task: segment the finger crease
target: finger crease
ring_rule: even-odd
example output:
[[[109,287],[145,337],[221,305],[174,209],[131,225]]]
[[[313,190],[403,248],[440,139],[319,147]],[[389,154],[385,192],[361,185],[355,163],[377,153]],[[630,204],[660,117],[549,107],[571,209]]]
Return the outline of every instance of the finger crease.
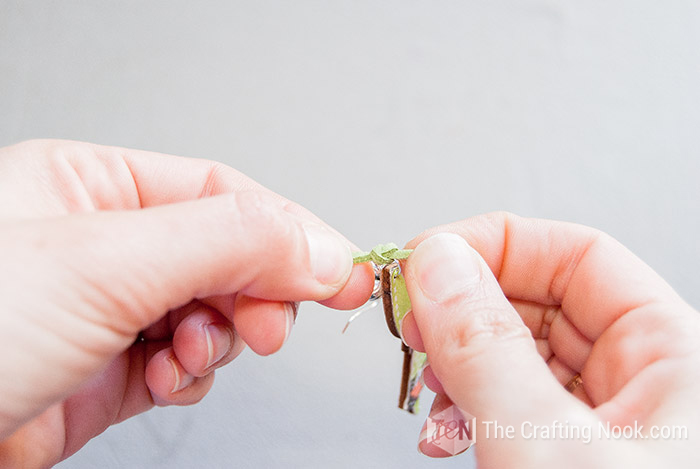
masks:
[[[124,157],[121,158],[129,173],[133,183],[134,189],[138,202],[139,207],[143,208],[142,199],[139,186],[137,180],[133,171],[128,163]]]
[[[559,307],[554,306],[546,309],[543,315],[542,322],[540,329],[540,338],[547,339],[553,322],[561,311]]]

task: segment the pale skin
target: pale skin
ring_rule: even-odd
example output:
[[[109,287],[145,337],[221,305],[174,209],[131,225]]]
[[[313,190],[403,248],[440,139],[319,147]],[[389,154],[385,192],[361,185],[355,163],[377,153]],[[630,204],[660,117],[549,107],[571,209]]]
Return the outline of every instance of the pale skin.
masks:
[[[213,384],[214,370],[232,361],[246,345],[264,356],[282,347],[293,322],[295,302],[314,300],[337,309],[355,309],[368,299],[374,280],[369,265],[351,266],[350,243],[309,212],[262,187],[231,168],[213,162],[73,142],[35,141],[0,149],[0,292],[4,300],[0,313],[0,428],[0,467],[49,466],[69,456],[110,425],[159,405],[189,405],[201,400]],[[622,467],[634,465],[698,465],[696,446],[700,417],[695,404],[700,387],[700,319],[656,273],[610,237],[587,227],[494,213],[431,229],[407,244],[416,250],[403,265],[414,310],[404,322],[404,337],[413,348],[427,351],[430,363],[425,382],[438,393],[440,405],[452,401],[481,421],[496,420],[505,425],[559,421],[687,425],[691,441],[598,441],[586,446],[575,441],[534,441],[480,438],[474,448],[480,467]],[[562,386],[579,372],[584,382],[570,395]]]
[[[234,359],[246,345],[265,356],[280,349],[294,320],[292,302],[315,300],[336,308],[352,309],[365,301],[373,288],[369,266],[351,266],[351,244],[306,210],[269,191],[229,167],[209,161],[64,141],[34,141],[0,149],[0,295],[4,299],[0,312],[0,442],[0,467],[46,467],[66,458],[107,427],[158,405],[189,405],[201,400],[213,384],[214,370]]]
[[[407,244],[416,249],[405,264],[407,285],[414,309],[404,325],[404,335],[410,346],[427,352],[431,366],[426,372],[426,382],[437,394],[440,411],[450,400],[477,418],[476,457],[480,467],[697,467],[700,457],[697,451],[700,428],[700,413],[696,398],[700,393],[700,316],[656,273],[611,237],[588,227],[551,221],[526,219],[507,214],[490,214],[431,229]],[[636,423],[643,426],[647,437],[652,426],[687,427],[687,439],[595,439],[588,445],[577,439],[526,440],[520,432],[523,422],[545,427],[559,421],[598,429],[599,423],[624,426]],[[514,438],[485,438],[485,420],[516,428]],[[563,387],[578,373],[583,382],[570,394]],[[422,451],[441,458],[447,455],[420,442]]]

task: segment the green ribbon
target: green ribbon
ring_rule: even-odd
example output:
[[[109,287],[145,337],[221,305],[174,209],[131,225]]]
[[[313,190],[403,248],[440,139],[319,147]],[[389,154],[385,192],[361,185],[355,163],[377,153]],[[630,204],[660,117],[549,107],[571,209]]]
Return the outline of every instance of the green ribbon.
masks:
[[[369,252],[359,252],[353,253],[353,264],[363,263],[371,261],[378,265],[383,265],[388,264],[396,260],[402,260],[407,258],[411,254],[413,250],[400,250],[397,245],[393,243],[386,244],[380,244],[376,246]]]

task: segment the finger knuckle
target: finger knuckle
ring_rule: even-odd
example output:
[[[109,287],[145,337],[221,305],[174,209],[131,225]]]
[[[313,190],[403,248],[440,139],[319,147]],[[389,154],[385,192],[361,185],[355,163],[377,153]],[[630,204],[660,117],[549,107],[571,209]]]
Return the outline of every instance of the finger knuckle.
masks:
[[[257,191],[245,191],[236,193],[229,198],[230,202],[227,206],[229,214],[229,219],[233,229],[246,235],[239,238],[248,240],[252,245],[257,246],[256,251],[282,247],[292,235],[292,227],[284,213],[271,198]]]
[[[506,223],[510,222],[520,217],[511,212],[503,210],[489,212],[483,215],[484,218],[492,222],[497,225],[502,225]]]
[[[450,329],[447,337],[446,350],[451,360],[463,366],[479,362],[482,358],[511,349],[520,349],[524,343],[534,345],[534,341],[530,332],[523,323],[503,308],[498,302],[488,299],[481,299],[469,305],[468,320],[462,326]]]
[[[232,178],[234,170],[222,163],[213,161],[209,163],[209,165],[202,186],[201,197],[208,197],[216,194],[225,192],[229,186],[229,182]]]

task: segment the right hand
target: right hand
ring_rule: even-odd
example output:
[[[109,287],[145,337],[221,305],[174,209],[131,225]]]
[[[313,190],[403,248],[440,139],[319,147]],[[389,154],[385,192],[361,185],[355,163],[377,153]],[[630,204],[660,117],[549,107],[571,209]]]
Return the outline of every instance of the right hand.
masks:
[[[407,244],[416,251],[408,258],[405,273],[414,312],[404,321],[404,336],[413,348],[427,351],[430,366],[426,371],[426,383],[439,394],[435,401],[444,409],[446,398],[477,418],[476,458],[480,467],[658,467],[697,466],[700,460],[697,450],[700,428],[700,317],[661,277],[619,243],[599,231],[572,224],[519,218],[506,213],[481,216],[430,230]],[[591,444],[573,438],[526,439],[521,432],[523,422],[550,427],[556,422],[593,427]],[[635,421],[648,439],[598,439],[599,425],[635,426]],[[648,433],[652,426],[685,426],[688,439],[660,439]],[[485,421],[497,421],[500,426],[514,426],[515,438],[503,438],[485,437]],[[448,455],[422,441],[419,445],[424,453],[436,457]],[[563,386],[579,373],[583,382],[570,394]]]
[[[355,308],[367,300],[374,279],[369,266],[352,266],[350,244],[311,213],[264,188],[233,169],[215,162],[77,142],[35,141],[0,149],[0,311],[0,467],[47,467],[67,457],[111,425],[159,405],[189,405],[201,400],[211,387],[216,369],[233,360],[247,343],[257,354],[271,354],[281,347],[293,325],[295,302],[313,300],[338,308]]]

